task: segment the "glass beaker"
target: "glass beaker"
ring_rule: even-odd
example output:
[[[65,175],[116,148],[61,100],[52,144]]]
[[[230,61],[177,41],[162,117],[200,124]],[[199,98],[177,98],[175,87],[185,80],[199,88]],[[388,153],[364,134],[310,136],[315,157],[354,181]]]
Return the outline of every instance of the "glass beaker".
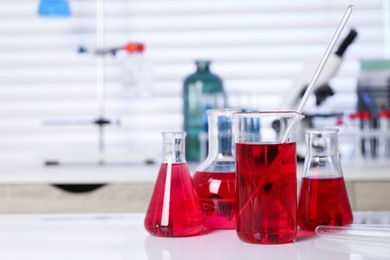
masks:
[[[240,110],[228,109],[213,109],[207,111],[208,118],[209,138],[208,157],[198,167],[193,177],[194,184],[201,204],[202,209],[206,217],[206,227],[210,229],[234,229],[236,226],[236,222],[234,210],[236,198],[236,184],[234,150],[234,143],[232,129],[232,123],[233,113],[238,112]]]
[[[144,222],[145,229],[154,236],[175,237],[199,235],[204,231],[204,216],[202,211],[200,205],[185,158],[185,137],[186,133],[181,130],[176,132],[163,132],[163,148],[162,161],[154,189],[146,215]]]
[[[377,142],[376,138],[372,136],[372,133],[374,129],[375,131],[374,124],[374,119],[372,114],[368,111],[361,111],[359,112],[360,124],[361,132],[362,136],[361,137],[362,153],[365,159],[369,159],[370,160],[375,158],[376,157],[375,148]]]
[[[353,223],[353,217],[345,185],[339,157],[338,146],[338,138],[337,140],[338,129],[326,128],[328,129],[306,129],[306,139],[307,151],[305,159],[298,209],[298,224],[301,229],[310,230],[314,230],[319,225],[341,226]]]
[[[238,237],[244,242],[264,244],[275,244],[292,242],[296,238],[297,226],[296,218],[297,211],[296,143],[294,127],[286,141],[282,142],[289,126],[297,117],[302,118],[300,114],[293,112],[243,112],[235,113],[233,117],[236,148],[237,200],[236,214],[237,224],[236,229]]]

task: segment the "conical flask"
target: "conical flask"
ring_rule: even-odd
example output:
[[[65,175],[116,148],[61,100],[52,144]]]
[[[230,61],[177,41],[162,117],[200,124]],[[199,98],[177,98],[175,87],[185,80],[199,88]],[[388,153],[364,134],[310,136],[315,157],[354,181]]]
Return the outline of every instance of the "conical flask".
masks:
[[[353,216],[346,189],[342,171],[338,149],[338,129],[308,129],[306,132],[306,139],[307,151],[305,159],[303,176],[298,207],[298,224],[301,229],[309,230],[313,230],[319,225],[339,226],[351,224],[353,221]]]
[[[144,222],[145,229],[153,235],[167,237],[177,237],[198,235],[202,233],[204,229],[204,216],[202,211],[200,205],[185,158],[185,137],[186,133],[181,130],[176,132],[163,132],[163,149],[162,162],[159,171],[154,189]]]
[[[232,131],[232,124],[233,114],[240,110],[228,109],[207,109],[209,134],[209,143],[208,156],[205,161],[200,164],[193,177],[194,183],[201,205],[203,211],[206,217],[206,227],[209,229],[234,229],[236,226],[236,220],[234,210],[236,202],[236,182],[234,148],[234,141]]]

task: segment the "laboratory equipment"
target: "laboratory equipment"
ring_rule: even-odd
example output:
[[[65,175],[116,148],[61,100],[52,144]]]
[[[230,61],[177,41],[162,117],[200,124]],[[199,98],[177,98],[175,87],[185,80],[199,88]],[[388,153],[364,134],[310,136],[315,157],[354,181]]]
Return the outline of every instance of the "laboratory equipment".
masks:
[[[92,164],[98,163],[102,165],[107,163],[109,160],[114,161],[118,161],[108,158],[106,151],[106,143],[105,130],[107,126],[120,126],[125,125],[123,118],[117,117],[108,117],[105,112],[106,102],[103,69],[104,71],[104,57],[108,55],[116,56],[120,56],[124,67],[122,72],[123,78],[123,91],[122,93],[124,97],[140,97],[150,93],[153,78],[151,64],[145,59],[137,54],[143,53],[145,49],[145,44],[138,42],[129,42],[119,47],[116,47],[91,49],[81,45],[77,51],[80,54],[86,54],[95,56],[98,64],[97,69],[97,104],[98,114],[96,118],[86,119],[48,119],[43,121],[43,125],[48,126],[57,126],[61,125],[65,126],[82,125],[96,125],[98,132],[98,155],[94,156]],[[66,159],[60,158],[52,158],[45,160],[44,164],[50,166],[76,163],[80,163],[80,159],[76,156],[77,158]],[[145,163],[153,163],[155,159],[145,158]],[[90,163],[88,159],[83,159],[81,163]],[[128,158],[118,160],[121,161],[128,161]],[[98,14],[98,17],[103,16]],[[133,56],[138,56],[133,59]]]
[[[338,226],[351,224],[353,221],[353,217],[345,185],[339,156],[337,134],[339,129],[306,129],[306,135],[307,153],[305,159],[298,208],[298,224],[302,229],[309,230],[313,230],[319,225],[327,225]]]
[[[345,240],[351,240],[368,242],[383,243],[387,244],[390,243],[390,225],[380,225],[352,224],[353,225],[341,226],[327,226],[321,225],[316,227],[315,231],[318,236],[322,238],[336,239]]]
[[[379,114],[382,111],[390,109],[390,60],[376,59],[371,60],[360,60],[360,70],[357,89],[357,111],[360,113],[364,113],[364,118],[361,118],[362,122],[361,124],[362,136],[362,153],[365,159],[383,158],[383,154],[380,154],[382,148],[379,139],[381,130]],[[376,137],[374,133],[377,133]]]
[[[102,48],[94,49],[89,48],[83,45],[80,45],[77,50],[78,53],[83,54],[88,54],[98,56],[104,56],[109,55],[116,56],[118,52],[123,51],[130,53],[140,53],[144,52],[145,48],[145,44],[140,42],[129,42],[125,44],[125,45],[117,47]]]
[[[379,153],[379,158],[384,159],[389,159],[390,157],[390,110],[384,110],[379,112],[379,124],[380,128],[379,139],[379,148],[378,155]]]
[[[349,126],[346,130],[350,135],[352,137],[354,146],[353,159],[357,160],[362,159],[367,159],[371,160],[377,158],[378,158],[380,147],[380,133],[379,129],[375,127],[376,123],[374,125],[373,115],[368,111],[357,111],[349,114]]]
[[[177,237],[198,235],[204,232],[204,216],[202,211],[200,205],[185,158],[185,132],[181,131],[175,132],[162,132],[163,142],[163,146],[162,161],[153,192],[144,222],[145,229],[153,235],[167,237]]]
[[[153,82],[153,75],[152,64],[150,60],[146,58],[145,52],[145,48],[144,44],[140,43],[133,46],[133,43],[127,43],[118,54],[118,58],[120,59],[121,63],[121,69],[122,71],[121,76],[122,88],[124,97],[146,97],[150,96],[152,92]]]
[[[338,38],[352,11],[352,5],[348,7],[311,80],[300,102],[296,112],[240,113],[235,114],[234,128],[236,135],[235,140],[236,144],[237,198],[237,233],[241,240],[253,243],[285,243],[293,241],[296,235],[296,210],[297,206],[296,195],[296,147],[295,132],[299,123],[303,117],[301,113],[318,80],[324,68],[332,50]]]
[[[213,109],[207,110],[208,120],[208,132],[209,136],[208,140],[208,157],[197,168],[193,178],[194,183],[201,205],[203,211],[206,217],[206,227],[209,229],[234,229],[236,226],[236,220],[234,211],[236,199],[236,182],[234,150],[234,143],[232,129],[232,123],[233,113],[240,111],[233,109]]]
[[[358,113],[358,117],[360,118],[361,144],[361,151],[363,158],[367,159],[371,159],[376,158],[376,156],[377,138],[373,134],[375,130],[374,122],[373,119],[373,115],[368,111],[362,111]]]
[[[361,139],[360,120],[360,114],[356,112],[354,112],[348,115],[349,119],[349,125],[348,129],[347,129],[352,137],[353,141],[353,159],[358,160],[363,158],[361,144]]]
[[[339,47],[335,52],[330,54],[328,59],[314,87],[314,92],[316,99],[316,105],[319,106],[325,101],[327,97],[332,96],[334,92],[329,84],[329,80],[337,73],[340,66],[343,60],[343,56],[348,48],[354,41],[358,34],[355,29],[351,29],[347,36],[344,39],[339,46]],[[308,86],[310,82],[311,78],[315,71],[315,65],[317,64],[311,61],[306,63],[300,74],[294,79],[292,86],[289,90],[289,95],[284,95],[283,99],[280,103],[280,109],[296,109]]]
[[[356,29],[351,29],[348,34],[341,43],[336,51],[332,54],[331,51],[337,40],[352,10],[352,6],[349,6],[329,46],[323,60],[321,71],[315,71],[317,64],[311,61],[306,63],[304,67],[294,80],[288,94],[283,97],[278,109],[283,110],[296,110],[300,113],[304,112],[298,108],[298,106],[301,99],[307,91],[311,84],[312,88],[310,94],[313,92],[315,96],[315,102],[316,106],[320,106],[329,97],[334,95],[334,92],[329,83],[330,79],[335,76],[343,60],[343,56],[348,48],[353,42],[358,35]],[[304,158],[305,153],[304,134],[304,130],[311,127],[311,117],[309,113],[308,116],[303,119],[297,130],[297,154],[299,159]],[[318,72],[318,75],[314,82],[310,82],[311,77]]]
[[[184,80],[183,91],[182,93],[183,97],[184,129],[187,133],[186,142],[187,146],[186,153],[186,157],[188,161],[198,162],[206,158],[207,144],[207,120],[206,109],[221,108],[226,107],[226,98],[222,80],[215,74],[210,71],[210,66],[211,62],[207,60],[196,61],[196,72],[190,75]]]
[[[376,60],[360,60],[360,69],[358,81],[357,92],[357,96],[358,100],[357,105],[357,111],[367,111],[372,114],[374,123],[376,128],[376,121],[379,111],[383,110],[390,109],[390,60],[385,60],[380,59]]]
[[[236,230],[239,238],[243,241],[251,243],[268,244],[275,244],[292,242],[296,236],[297,228],[297,189],[296,166],[296,152],[295,131],[290,128],[290,134],[283,143],[282,139],[295,118],[302,118],[297,112],[242,112],[235,113],[233,117],[236,148],[237,200],[236,214],[237,224]]]

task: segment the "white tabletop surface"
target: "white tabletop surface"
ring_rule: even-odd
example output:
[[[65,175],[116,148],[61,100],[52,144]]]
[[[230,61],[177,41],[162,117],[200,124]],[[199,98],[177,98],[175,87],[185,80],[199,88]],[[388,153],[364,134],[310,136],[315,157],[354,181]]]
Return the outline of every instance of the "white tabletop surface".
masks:
[[[0,165],[0,184],[42,184],[46,183],[53,184],[82,184],[119,183],[154,183],[158,174],[159,164],[150,165],[138,163],[130,164],[108,164],[104,165],[90,164],[71,164],[55,166],[46,166],[42,164],[22,164],[4,164]],[[390,160],[381,161],[377,160],[367,161],[343,162],[342,165],[344,176],[346,181],[390,181]],[[300,163],[297,170],[298,178],[302,176],[302,166]],[[198,164],[189,164],[191,174],[196,168]]]
[[[90,215],[0,215],[0,260],[46,260],[50,259],[61,260],[127,260],[158,259],[165,260],[204,259],[222,260],[235,259],[249,260],[254,259],[268,259],[277,260],[282,259],[317,260],[342,259],[340,260],[385,259],[390,259],[390,245],[382,244],[375,244],[319,238],[312,232],[299,232],[294,243],[279,245],[260,245],[244,243],[238,239],[234,230],[220,230],[199,236],[183,238],[162,238],[149,235],[144,229],[143,224],[144,214]]]

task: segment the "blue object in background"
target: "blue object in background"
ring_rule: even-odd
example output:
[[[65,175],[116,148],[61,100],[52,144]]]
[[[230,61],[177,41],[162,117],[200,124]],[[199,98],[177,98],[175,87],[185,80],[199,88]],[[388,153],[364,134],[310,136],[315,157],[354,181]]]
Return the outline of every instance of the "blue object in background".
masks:
[[[38,12],[40,16],[45,17],[69,17],[71,13],[70,10],[69,4],[67,0],[40,0]]]
[[[218,76],[210,71],[210,67],[211,61],[205,60],[198,60],[196,63],[196,71],[187,77],[184,81],[182,94],[184,103],[183,104],[184,129],[187,133],[186,138],[186,146],[185,155],[188,162],[198,162],[207,156],[207,154],[202,154],[201,147],[201,136],[208,131],[207,117],[206,110],[216,108],[222,108],[226,107],[226,97],[223,85],[222,79]],[[207,144],[204,142],[205,152],[207,153]]]

